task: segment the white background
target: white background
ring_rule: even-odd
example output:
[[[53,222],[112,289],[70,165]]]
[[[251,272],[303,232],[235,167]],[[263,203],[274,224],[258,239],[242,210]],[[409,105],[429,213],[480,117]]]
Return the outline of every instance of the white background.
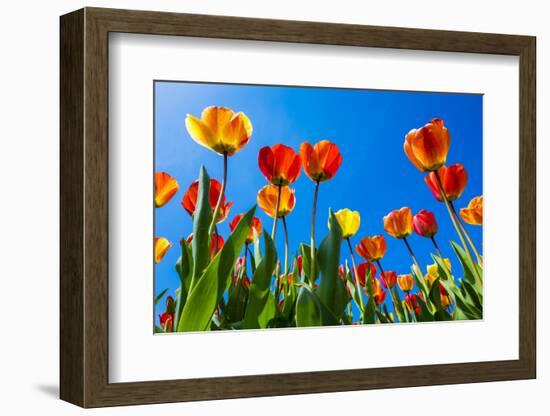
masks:
[[[120,34],[113,34],[110,43],[110,129],[109,212],[110,218],[109,251],[109,342],[110,382],[120,382],[381,367],[513,359],[518,359],[518,275],[508,270],[518,270],[518,176],[518,99],[519,61],[516,57],[382,49],[304,45]],[[151,250],[153,223],[152,189],[149,185],[153,168],[153,79],[167,79],[348,87],[386,89],[483,93],[484,201],[484,320],[408,325],[347,326],[341,327],[183,334],[168,336],[151,336],[153,309],[151,299],[153,280]],[[335,354],[335,342],[342,346],[362,345],[362,354]],[[291,345],[309,353],[278,358]],[[173,360],[180,355],[196,357],[207,356],[209,360]],[[217,62],[247,62],[246,66],[218,66]],[[240,354],[246,350],[245,360],[226,360]],[[188,65],[189,60],[198,61],[201,65]],[[489,150],[499,148],[498,158]],[[224,354],[218,353],[222,344]]]
[[[294,414],[305,411],[322,415],[332,415],[343,411],[400,414],[406,411],[428,415],[462,415],[465,410],[472,414],[544,414],[548,409],[547,393],[550,386],[550,366],[542,351],[550,333],[541,331],[548,314],[548,308],[543,309],[544,275],[549,263],[542,255],[550,228],[541,214],[548,206],[547,192],[543,192],[548,172],[542,165],[550,162],[550,148],[544,141],[543,118],[549,119],[544,105],[550,98],[549,67],[545,67],[550,51],[550,34],[544,2],[462,1],[447,5],[439,1],[392,1],[371,3],[351,1],[294,1],[261,2],[235,0],[223,3],[215,0],[189,1],[88,1],[53,0],[48,2],[12,2],[4,4],[0,18],[2,53],[0,101],[1,179],[3,195],[0,211],[2,256],[0,275],[2,338],[0,358],[0,409],[7,414],[80,414],[81,409],[56,400],[58,380],[58,103],[58,15],[88,5],[263,17],[508,33],[529,34],[538,36],[538,196],[538,235],[539,351],[538,380],[300,396],[152,406],[88,411],[88,414],[166,414],[174,412],[193,415],[223,414]]]

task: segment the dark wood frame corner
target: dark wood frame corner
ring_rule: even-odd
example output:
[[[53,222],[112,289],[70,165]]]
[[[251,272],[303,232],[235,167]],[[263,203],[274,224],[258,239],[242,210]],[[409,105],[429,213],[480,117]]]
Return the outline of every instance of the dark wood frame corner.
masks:
[[[61,39],[60,61],[61,69],[61,158],[60,335],[60,395],[63,400],[85,407],[91,407],[341,391],[535,378],[536,374],[536,176],[536,95],[535,84],[536,44],[535,37],[304,22],[91,8],[85,8],[60,17]],[[519,56],[520,68],[520,147],[520,173],[519,360],[300,373],[127,383],[109,383],[108,374],[108,38],[109,32],[117,32],[358,46],[509,55]]]

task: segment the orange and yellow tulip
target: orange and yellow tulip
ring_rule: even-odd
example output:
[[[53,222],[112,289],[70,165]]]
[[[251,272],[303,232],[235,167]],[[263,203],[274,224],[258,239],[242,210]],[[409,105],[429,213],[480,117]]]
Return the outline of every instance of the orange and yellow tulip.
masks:
[[[405,274],[397,276],[397,283],[401,290],[405,292],[410,292],[414,286],[414,280],[411,274]]]
[[[261,172],[270,183],[276,185],[288,185],[294,182],[300,174],[301,170],[301,163],[298,154],[291,148],[282,144],[276,144],[271,148],[267,146],[260,149],[258,156],[258,162]]]
[[[181,204],[186,211],[193,217],[195,211],[198,195],[199,181],[194,181],[190,186],[183,197]],[[221,192],[222,186],[216,179],[210,179],[209,202],[212,210],[214,210]],[[225,220],[233,203],[234,202],[226,202],[225,195],[222,199],[218,213],[216,222],[221,222]]]
[[[397,281],[397,275],[395,271],[385,271],[382,273],[380,273],[380,280],[383,286],[386,288],[392,289],[395,285]]]
[[[457,163],[450,166],[444,166],[439,169],[438,172],[443,189],[449,201],[453,201],[460,197],[467,185],[468,177],[466,170],[461,164]],[[444,201],[444,198],[439,186],[435,172],[432,172],[425,177],[425,181],[435,198],[439,201]]]
[[[286,186],[279,187],[279,186],[270,184],[265,186],[258,192],[257,199],[258,204],[263,211],[273,219],[276,215],[275,213],[279,189],[280,187],[280,198],[279,209],[277,214],[277,218],[281,218],[286,216],[291,213],[295,206],[295,201],[294,190]]]
[[[356,234],[360,226],[360,215],[358,211],[352,211],[346,208],[338,211],[334,213],[335,216],[341,228],[343,238],[350,238]],[[330,230],[330,218],[328,224]]]
[[[179,189],[179,185],[177,181],[171,176],[165,172],[155,172],[155,207],[159,208],[165,205],[176,194]]]
[[[356,244],[356,250],[359,255],[366,260],[370,262],[374,262],[379,260],[383,258],[386,252],[386,242],[384,236],[380,235],[369,237],[363,238],[357,246]]]
[[[241,112],[236,113],[229,108],[216,106],[209,106],[204,109],[200,119],[190,114],[187,115],[185,122],[187,130],[192,139],[200,145],[212,150],[220,154],[231,156],[246,145],[250,139],[253,130],[251,122],[245,114]]]
[[[342,158],[337,145],[327,140],[321,140],[313,146],[308,142],[302,143],[300,147],[300,156],[306,175],[315,182],[321,182],[329,180],[336,174],[342,162]]]
[[[404,151],[411,162],[422,172],[433,171],[438,169],[445,164],[450,144],[450,135],[442,120],[435,118],[419,129],[412,129],[406,136],[404,144]]]
[[[400,208],[402,209],[392,211],[387,215],[383,218],[384,228],[387,233],[396,238],[400,239],[404,238],[408,236],[412,233],[413,222],[413,218],[411,210],[407,207]]]
[[[162,259],[170,248],[172,247],[172,243],[167,239],[163,237],[155,237],[154,240],[154,255],[155,263],[158,264]]]
[[[252,244],[261,235],[262,231],[262,224],[260,219],[254,216],[252,220],[251,226],[247,235],[246,240],[246,244]],[[240,220],[243,218],[245,214],[237,214],[229,225],[231,232],[236,228]]]
[[[460,215],[463,220],[467,223],[473,225],[482,225],[483,221],[483,196],[477,196],[470,201],[467,207],[460,210]]]
[[[444,309],[448,307],[452,303],[452,299],[447,291],[444,287],[444,286],[440,284],[439,286],[440,292],[440,299],[441,307]]]

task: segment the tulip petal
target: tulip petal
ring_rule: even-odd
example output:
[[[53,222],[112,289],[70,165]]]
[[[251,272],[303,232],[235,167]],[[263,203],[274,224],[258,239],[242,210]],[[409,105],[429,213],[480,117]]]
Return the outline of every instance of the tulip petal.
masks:
[[[163,206],[176,194],[179,189],[179,185],[177,181],[171,176],[165,172],[156,172],[155,175],[155,206],[158,208]]]
[[[215,137],[222,137],[224,131],[226,127],[230,122],[234,115],[234,112],[230,109],[225,107],[215,106],[209,106],[204,109],[201,115],[202,121],[209,127]]]
[[[216,144],[216,139],[214,134],[209,126],[201,120],[194,116],[189,113],[186,118],[185,123],[187,130],[192,139],[200,145],[209,149],[212,149]]]
[[[252,134],[252,125],[247,116],[244,113],[240,112],[235,114],[227,124],[221,133],[221,136],[225,151],[227,151],[229,155],[233,154],[244,146],[249,140]]]

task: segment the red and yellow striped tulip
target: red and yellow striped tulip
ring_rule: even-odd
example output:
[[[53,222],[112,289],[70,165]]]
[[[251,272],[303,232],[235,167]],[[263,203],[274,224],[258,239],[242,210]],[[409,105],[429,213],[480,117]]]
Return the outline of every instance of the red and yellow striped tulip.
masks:
[[[181,204],[186,211],[193,217],[195,211],[198,195],[199,181],[194,181],[190,186],[183,197]],[[216,179],[210,179],[209,202],[212,210],[214,210],[221,192],[222,186]],[[233,203],[234,202],[227,202],[225,196],[222,199],[218,213],[217,219],[217,223],[221,222],[225,220]]]
[[[412,232],[413,223],[413,219],[411,210],[407,207],[400,208],[402,209],[392,211],[387,215],[383,218],[384,228],[387,233],[396,238],[401,239],[409,236]]]
[[[273,218],[275,217],[275,213],[279,189],[279,186],[270,184],[265,186],[258,192],[257,199],[258,204],[263,211],[268,215]],[[295,206],[295,197],[294,193],[295,191],[287,186],[282,186],[280,189],[280,198],[279,209],[277,213],[277,218],[281,218],[286,216],[291,213]]]
[[[438,226],[433,213],[429,211],[423,209],[416,214],[413,218],[413,228],[416,233],[421,236],[429,238],[433,237],[438,231]]]
[[[187,130],[192,139],[200,145],[212,150],[220,154],[226,154],[230,156],[237,152],[247,144],[250,139],[253,130],[251,122],[245,114],[241,112],[236,113],[229,108],[216,106],[209,106],[204,109],[200,119],[190,114],[187,115],[185,122]]]
[[[442,120],[435,118],[424,126],[418,129],[411,130],[406,136],[404,144],[404,149],[405,153],[411,162],[422,172],[433,171],[438,169],[445,164],[450,144],[450,135]]]
[[[159,208],[165,205],[176,194],[179,189],[179,185],[177,181],[171,176],[165,172],[155,172],[155,207]]]
[[[457,163],[450,166],[444,166],[439,169],[438,172],[443,189],[449,201],[453,201],[460,197],[463,192],[464,191],[468,181],[468,176],[464,167],[461,164]],[[442,194],[434,171],[425,177],[425,181],[435,198],[439,201],[444,201],[444,198]]]
[[[260,149],[258,156],[258,162],[261,172],[270,183],[276,185],[288,185],[294,182],[300,174],[301,170],[301,163],[298,154],[291,148],[282,144],[276,144],[271,148],[267,146]]]
[[[172,243],[167,239],[163,237],[155,237],[154,240],[154,255],[155,263],[158,264],[162,259],[170,248],[172,247]]]
[[[321,140],[313,146],[308,142],[302,143],[300,147],[300,156],[306,175],[315,182],[321,182],[329,180],[336,174],[342,162],[342,158],[337,145],[327,140]]]
[[[257,217],[253,217],[249,231],[246,238],[246,244],[252,244],[261,235],[262,231],[262,225],[261,220]],[[245,214],[237,214],[229,225],[231,232],[233,232],[236,227]]]
[[[379,260],[383,258],[386,252],[386,242],[384,236],[380,235],[369,237],[363,238],[357,246],[356,244],[356,250],[359,255],[366,260],[370,262],[374,262]]]
[[[477,196],[470,201],[467,207],[460,210],[460,215],[463,220],[467,223],[473,225],[482,225],[483,221],[483,196]]]
[[[414,285],[414,280],[411,274],[405,274],[397,276],[397,283],[400,288],[403,292],[409,292],[413,289]]]

